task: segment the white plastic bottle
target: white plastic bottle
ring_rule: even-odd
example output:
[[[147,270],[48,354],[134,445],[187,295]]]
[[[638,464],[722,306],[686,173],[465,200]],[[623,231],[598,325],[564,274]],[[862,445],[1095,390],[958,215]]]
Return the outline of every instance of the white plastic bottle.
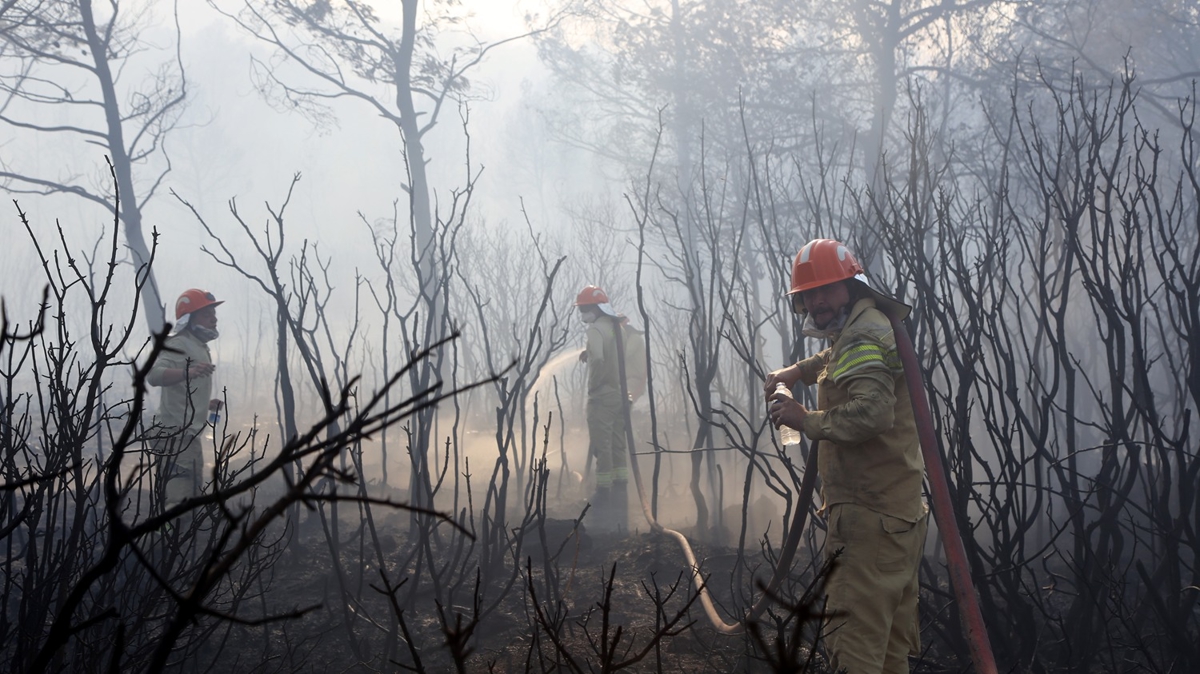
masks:
[[[781,425],[778,429],[781,443],[785,446],[799,445],[801,440],[801,435],[799,431],[785,425]],[[782,393],[790,398],[793,397],[789,388],[781,382],[776,385],[776,393]],[[777,405],[779,400],[772,403]]]

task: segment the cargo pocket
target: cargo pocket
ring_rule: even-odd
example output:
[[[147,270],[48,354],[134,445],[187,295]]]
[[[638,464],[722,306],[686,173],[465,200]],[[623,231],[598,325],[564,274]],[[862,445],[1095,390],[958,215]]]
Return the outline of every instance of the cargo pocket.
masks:
[[[876,566],[880,571],[891,572],[905,570],[910,566],[913,555],[913,540],[916,535],[917,523],[886,515],[880,514],[881,532],[878,543],[876,559]]]

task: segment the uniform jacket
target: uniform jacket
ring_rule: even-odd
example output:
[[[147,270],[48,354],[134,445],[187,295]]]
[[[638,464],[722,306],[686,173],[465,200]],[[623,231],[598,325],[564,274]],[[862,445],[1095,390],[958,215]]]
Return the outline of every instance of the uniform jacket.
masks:
[[[855,301],[843,327],[827,349],[798,363],[803,383],[817,385],[818,411],[811,411],[804,421],[802,431],[811,440],[823,440],[818,459],[824,507],[849,502],[914,523],[927,512],[922,497],[923,462],[913,412],[890,322],[869,297]]]
[[[212,376],[192,378],[171,386],[163,386],[157,420],[166,427],[178,429],[187,427],[196,433],[202,432],[206,423],[212,388]],[[188,330],[184,330],[167,337],[165,348],[151,370],[150,377],[156,379],[162,376],[163,370],[170,368],[185,369],[191,364],[212,362],[209,347]]]
[[[621,401],[620,364],[618,360],[616,334],[618,322],[606,317],[597,320],[589,326],[586,335],[586,345],[588,369],[588,390],[589,400],[608,403]],[[624,355],[627,387],[628,392],[639,396],[645,384],[645,345],[643,333],[627,326],[620,326],[624,341]]]

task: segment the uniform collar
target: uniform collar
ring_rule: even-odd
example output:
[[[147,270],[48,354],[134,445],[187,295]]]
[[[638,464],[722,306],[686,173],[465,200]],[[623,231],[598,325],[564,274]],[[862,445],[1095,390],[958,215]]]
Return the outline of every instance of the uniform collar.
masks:
[[[197,345],[206,349],[208,348],[208,344],[199,338],[192,330],[188,329],[189,330],[184,330],[174,333],[174,337],[179,337],[190,341]]]
[[[863,297],[854,302],[845,320],[837,330],[831,330],[827,336],[830,342],[834,342],[840,337],[846,326],[850,325],[856,321],[866,310],[877,308],[875,300],[871,297]]]

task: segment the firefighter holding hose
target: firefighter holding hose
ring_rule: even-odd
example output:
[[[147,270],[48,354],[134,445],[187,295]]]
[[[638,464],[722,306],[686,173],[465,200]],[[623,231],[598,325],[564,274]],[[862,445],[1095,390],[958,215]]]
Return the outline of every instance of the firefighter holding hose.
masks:
[[[632,328],[626,318],[615,311],[603,289],[589,284],[578,293],[575,306],[587,328],[585,349],[581,352],[580,360],[588,365],[587,423],[589,434],[589,457],[596,462],[596,488],[592,501],[595,512],[592,522],[596,530],[605,532],[626,529],[629,473],[627,453],[629,437],[629,405],[643,392],[645,385],[645,348],[642,333]]]
[[[822,480],[823,514],[827,522],[826,557],[838,556],[827,582],[829,620],[826,629],[826,644],[833,671],[845,670],[849,674],[908,673],[908,656],[919,654],[918,571],[926,534],[928,509],[921,494],[924,465],[913,410],[889,314],[902,318],[910,308],[877,292],[867,285],[862,267],[844,244],[828,239],[816,239],[803,246],[794,261],[790,293],[794,311],[804,317],[803,334],[828,341],[828,347],[817,354],[769,374],[764,385],[772,423],[797,429],[812,441],[821,441],[817,464]],[[782,382],[789,390],[799,383],[817,386],[817,410],[810,410],[775,387]]]

